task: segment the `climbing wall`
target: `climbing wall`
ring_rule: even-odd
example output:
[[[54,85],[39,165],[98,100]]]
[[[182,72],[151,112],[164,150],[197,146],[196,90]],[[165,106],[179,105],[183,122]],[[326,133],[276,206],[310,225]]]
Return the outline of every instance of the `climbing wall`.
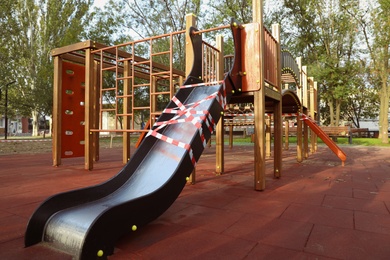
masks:
[[[61,126],[61,158],[79,157],[84,156],[84,111],[85,89],[85,67],[73,63],[63,62],[62,69],[62,102],[61,111],[62,115]]]

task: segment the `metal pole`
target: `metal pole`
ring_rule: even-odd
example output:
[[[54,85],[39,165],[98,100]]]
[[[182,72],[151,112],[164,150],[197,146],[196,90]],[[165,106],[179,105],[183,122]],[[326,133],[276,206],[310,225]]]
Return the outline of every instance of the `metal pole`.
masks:
[[[5,85],[5,110],[4,114],[5,120],[5,131],[4,129],[5,136],[5,140],[7,140],[8,132],[8,86],[16,82],[17,81],[13,81]]]

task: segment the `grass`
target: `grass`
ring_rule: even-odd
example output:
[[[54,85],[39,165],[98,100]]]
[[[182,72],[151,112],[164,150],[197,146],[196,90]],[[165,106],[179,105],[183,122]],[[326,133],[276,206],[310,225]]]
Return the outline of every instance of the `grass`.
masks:
[[[390,147],[390,144],[383,144],[380,139],[376,138],[361,138],[356,137],[352,138],[352,145],[373,146]],[[236,144],[240,144],[251,143],[251,139],[249,136],[245,138],[241,136],[234,136],[233,139],[233,143]],[[348,140],[348,138],[338,137],[336,143],[342,145],[349,145]],[[297,138],[295,137],[289,137],[289,143],[293,144],[297,143]],[[225,135],[225,144],[228,144],[229,137]],[[320,143],[325,143],[319,138],[318,137],[317,141],[320,145]],[[283,136],[283,144],[284,142],[285,138]]]
[[[390,144],[383,144],[380,139],[376,138],[361,138],[356,137],[352,138],[352,145],[372,146],[379,146],[386,147],[390,147]],[[337,144],[345,145],[349,145],[348,140],[348,138],[341,137],[337,138]],[[289,142],[292,143],[296,143],[296,137],[289,137]],[[324,143],[319,137],[317,140],[318,143]]]

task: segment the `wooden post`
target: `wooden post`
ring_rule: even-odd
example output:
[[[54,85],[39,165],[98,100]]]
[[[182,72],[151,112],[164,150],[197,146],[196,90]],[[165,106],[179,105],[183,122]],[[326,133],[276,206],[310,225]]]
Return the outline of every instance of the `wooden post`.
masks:
[[[304,150],[304,159],[308,159],[309,153],[309,146],[308,142],[309,138],[309,133],[307,124],[303,124],[303,136]],[[303,114],[307,115],[308,111],[308,110],[305,106],[303,109]]]
[[[92,98],[94,102],[93,104],[93,108],[92,112],[93,116],[92,128],[95,129],[99,129],[100,107],[100,67],[98,62],[94,60],[93,81],[93,96]],[[97,133],[93,135],[93,161],[97,162],[98,160],[99,162],[100,150],[100,146],[99,141],[100,133]]]
[[[151,113],[150,118],[150,126],[153,126],[155,122],[155,117],[157,110],[157,97],[155,93],[157,92],[157,81],[155,76],[153,76],[151,80],[150,93],[150,98],[151,96],[150,103],[150,109]],[[180,86],[181,86],[183,82],[180,82]]]
[[[129,95],[131,94],[131,81],[129,77],[132,75],[130,62],[127,59],[124,63],[124,71],[123,94],[124,95],[123,102],[123,114],[125,114],[125,116],[123,116],[123,129],[125,130],[132,129],[131,123],[131,119],[129,115],[130,111],[129,112],[132,103],[128,96]],[[123,132],[122,149],[123,149],[122,156],[122,161],[125,165],[130,159],[131,155],[130,142],[131,142],[130,137],[130,133],[128,132]]]
[[[233,147],[233,121],[231,125],[229,125],[229,148],[232,149]]]
[[[307,115],[308,109],[308,99],[307,84],[308,80],[307,73],[307,66],[302,66],[302,82],[301,80],[302,86],[302,97],[301,102],[303,109],[303,114]],[[307,159],[308,157],[309,152],[308,151],[308,126],[305,124],[303,124],[303,129],[304,133],[303,140],[303,150],[304,156],[303,154],[304,159]]]
[[[313,77],[309,77],[309,81],[310,97],[310,104],[309,109],[311,118],[314,120],[315,120],[315,114],[316,110],[315,106],[314,87],[315,82]],[[316,145],[316,141],[317,137],[314,131],[311,130],[310,135],[311,153],[314,153],[316,149],[315,147]]]
[[[190,28],[191,27],[196,25],[196,16],[193,14],[187,14],[186,17],[186,34],[185,32],[186,45],[185,49],[186,61],[185,73],[186,77],[189,75],[192,69],[194,57],[192,44],[190,36],[188,33]]]
[[[314,102],[314,106],[313,107],[315,110],[316,111],[314,116],[313,119],[317,121],[318,120],[319,120],[318,116],[317,105],[317,95],[318,91],[317,93],[318,86],[317,88],[317,83],[315,80],[314,85],[314,89],[313,87],[314,93],[313,97]],[[315,146],[314,151],[316,152],[318,147],[317,146],[317,136],[316,134],[314,140]]]
[[[303,142],[302,142],[303,137],[302,126],[303,122],[301,119],[301,115],[302,111],[298,111],[297,120],[297,162],[302,162],[303,160]]]
[[[266,158],[270,158],[271,156],[271,116],[268,116],[265,120],[265,129],[266,151],[265,156],[266,154]]]
[[[302,66],[302,98],[301,103],[302,101],[302,106],[308,108],[308,91],[307,84],[308,80],[307,73],[307,66]]]
[[[53,123],[52,127],[53,129],[52,148],[53,166],[59,166],[61,163],[61,122],[62,118],[61,114],[62,98],[62,60],[60,56],[54,56],[54,79],[53,86],[54,84],[53,93]]]
[[[283,134],[282,132],[283,128],[282,113],[282,100],[274,101],[274,106],[273,108],[274,112],[273,116],[274,124],[274,177],[278,179],[281,175],[282,163],[282,155],[283,145],[282,138]],[[277,81],[276,83],[279,93],[281,93],[282,84],[281,77],[281,59],[280,55],[281,51],[280,44],[280,24],[272,24],[272,36],[276,39],[277,43],[276,60],[276,68],[275,68],[277,76]]]
[[[223,114],[222,114],[220,119],[216,126],[216,170],[215,170],[217,174],[223,174],[224,170],[224,118]],[[224,76],[224,55],[223,42],[223,38],[220,34],[216,38],[216,47],[220,50],[219,54],[217,58],[218,59],[217,66],[218,66],[217,71],[217,80],[222,80]]]
[[[289,121],[287,118],[285,121],[285,145],[284,149],[287,150],[289,150]]]
[[[94,101],[93,96],[93,77],[94,61],[93,54],[91,54],[91,49],[87,48],[85,52],[85,133],[85,145],[84,149],[85,153],[84,161],[86,170],[93,170],[93,139],[94,134],[90,130],[92,129],[93,113],[93,105]]]
[[[259,85],[259,90],[254,92],[254,118],[255,124],[254,131],[255,135],[254,154],[255,154],[254,181],[255,190],[265,190],[265,125],[264,127],[265,120],[265,100],[264,67],[264,40],[263,11],[263,0],[254,0],[252,5],[253,15],[253,22],[260,24],[259,25],[259,35],[260,41],[259,47],[254,49],[254,55],[260,55],[259,63],[255,64],[259,71],[259,77],[257,81]]]
[[[302,67],[302,57],[297,57],[296,59],[296,63],[297,63],[300,75],[300,79],[299,86],[297,86],[297,95],[301,104],[303,104],[302,101],[302,83],[303,79],[302,81],[303,76]]]
[[[303,159],[303,140],[302,123],[301,116],[302,110],[297,111],[297,161],[302,163]],[[297,56],[296,61],[298,65],[300,76],[300,81],[299,85],[297,89],[297,95],[302,105],[302,89],[303,75],[304,77],[302,70],[302,57],[298,57]]]
[[[187,14],[186,17],[186,46],[185,51],[186,62],[185,73],[186,77],[189,75],[192,69],[194,58],[193,49],[191,39],[189,34],[188,34],[190,27],[195,26],[196,24],[196,16],[193,14]],[[190,176],[189,181],[190,183],[194,184],[196,180],[196,169],[194,166],[194,169]]]

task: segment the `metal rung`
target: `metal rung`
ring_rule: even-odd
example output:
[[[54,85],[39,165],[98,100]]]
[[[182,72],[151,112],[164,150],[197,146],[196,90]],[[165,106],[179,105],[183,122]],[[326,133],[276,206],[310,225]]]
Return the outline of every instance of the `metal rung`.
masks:
[[[149,86],[150,86],[150,83],[146,83],[142,84],[138,84],[132,86],[135,88],[136,87]]]
[[[129,98],[134,96],[131,94],[129,95],[118,95],[115,97],[120,98]]]
[[[152,112],[151,115],[158,116],[160,116],[162,113],[162,111],[157,111],[159,112]]]
[[[131,79],[134,77],[132,76],[129,76],[125,77],[119,77],[115,80],[119,81],[120,80]]]
[[[117,62],[119,62],[130,61],[134,59],[131,57],[129,58],[118,59]]]
[[[133,114],[131,113],[129,114],[116,114],[116,116],[133,116]]]
[[[165,54],[170,54],[170,51],[163,51],[165,52],[153,53],[152,56],[164,55]]]
[[[170,73],[170,71],[163,71],[161,72],[151,73],[152,76],[161,75],[165,75]]]
[[[163,92],[155,92],[149,94],[151,95],[162,95],[171,94],[171,92],[170,91],[167,91]]]
[[[133,110],[149,110],[150,109],[149,105],[148,107],[133,107]]]
[[[150,66],[150,60],[145,60],[147,61],[143,61],[135,62],[132,64],[135,66],[145,64],[149,64]]]
[[[111,66],[113,67],[106,67],[101,69],[102,71],[111,70],[116,70],[117,67],[115,66]]]

